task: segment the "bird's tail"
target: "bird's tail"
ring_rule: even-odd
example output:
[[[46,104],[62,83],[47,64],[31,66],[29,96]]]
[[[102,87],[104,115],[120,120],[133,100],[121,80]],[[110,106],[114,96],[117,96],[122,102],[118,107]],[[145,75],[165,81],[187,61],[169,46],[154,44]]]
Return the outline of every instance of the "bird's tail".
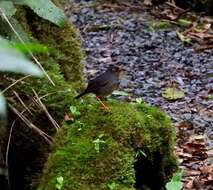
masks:
[[[81,97],[86,94],[86,92],[82,92],[84,93],[81,93],[74,98],[77,99]]]

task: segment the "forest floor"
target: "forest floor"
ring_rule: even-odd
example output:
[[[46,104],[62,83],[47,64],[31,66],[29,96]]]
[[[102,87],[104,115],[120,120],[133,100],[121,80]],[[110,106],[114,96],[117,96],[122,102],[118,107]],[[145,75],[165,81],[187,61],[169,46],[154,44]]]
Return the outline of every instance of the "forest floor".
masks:
[[[205,44],[205,40],[213,40],[213,33],[212,31],[213,21],[206,17],[199,18],[193,15],[193,21],[187,25],[188,20],[185,19],[185,27],[180,22],[178,12],[182,14],[179,8],[171,5],[163,6],[159,8],[148,8],[144,6],[139,2],[129,3],[125,1],[118,1],[121,3],[97,3],[97,1],[76,0],[66,6],[66,12],[71,22],[75,24],[79,31],[86,54],[85,67],[85,78],[89,78],[93,77],[95,73],[105,70],[109,64],[116,62],[127,67],[127,73],[124,79],[121,80],[120,89],[114,93],[115,98],[128,101],[142,101],[152,106],[158,107],[164,111],[171,117],[177,132],[177,138],[176,153],[179,157],[180,167],[183,168],[183,175],[184,189],[197,189],[203,190],[212,188],[213,182],[213,71],[213,49],[210,49],[213,45]],[[202,29],[198,24],[203,22]],[[195,30],[196,25],[200,30]],[[183,36],[187,34],[192,36]],[[177,9],[176,14],[174,9]]]

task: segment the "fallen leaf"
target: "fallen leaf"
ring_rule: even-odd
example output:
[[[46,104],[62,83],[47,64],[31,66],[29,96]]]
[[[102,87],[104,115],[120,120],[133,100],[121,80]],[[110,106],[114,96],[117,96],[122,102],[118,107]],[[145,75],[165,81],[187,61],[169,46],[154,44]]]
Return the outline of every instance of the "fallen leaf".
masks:
[[[191,38],[188,37],[183,35],[181,32],[177,31],[176,32],[176,33],[179,39],[183,42],[190,43],[191,42]]]
[[[116,90],[111,94],[121,96],[129,96],[129,94],[123,91],[120,91]]]
[[[175,87],[169,87],[165,89],[162,93],[162,95],[165,99],[170,100],[175,100],[183,98],[185,95],[183,91]]]

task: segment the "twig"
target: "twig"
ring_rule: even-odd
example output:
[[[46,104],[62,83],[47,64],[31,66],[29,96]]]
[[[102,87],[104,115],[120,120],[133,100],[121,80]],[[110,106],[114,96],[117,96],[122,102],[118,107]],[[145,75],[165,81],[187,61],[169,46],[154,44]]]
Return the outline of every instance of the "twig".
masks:
[[[64,90],[52,92],[53,93],[48,93],[42,96],[40,96],[40,99],[42,99],[46,97],[54,94],[61,93],[62,92],[63,93],[72,91],[69,89],[68,90]]]
[[[45,105],[43,104],[38,95],[33,88],[33,93],[35,94],[36,100],[35,100],[37,104],[41,107],[49,119],[50,121],[57,131],[58,131],[58,130],[60,127],[58,124],[53,118],[48,111]]]
[[[13,86],[19,82],[31,76],[32,75],[28,75],[26,76],[25,76],[17,80],[13,83],[7,87],[5,89],[1,91],[2,94],[12,87]]]
[[[166,4],[181,11],[185,11],[185,10],[179,7],[173,2],[167,2],[164,4]]]
[[[54,87],[55,85],[54,83],[45,70],[42,66],[40,62],[38,60],[33,54],[31,50],[29,50],[29,49],[26,45],[23,39],[22,38],[15,29],[9,20],[6,15],[0,7],[0,12],[3,17],[10,27],[15,34],[23,45],[24,45],[28,52],[31,56],[35,62],[40,68],[46,76],[50,82],[51,82]]]
[[[53,140],[51,136],[47,135],[47,134],[37,127],[32,123],[22,114],[14,107],[10,104],[8,104],[12,111],[18,116],[19,116],[19,117],[29,128],[33,130],[41,136],[42,136],[47,143],[51,145],[52,144],[52,140]]]
[[[14,120],[11,126],[9,135],[8,140],[6,151],[5,161],[6,163],[7,168],[9,166],[8,161],[9,155],[8,157],[9,153],[10,144],[11,142],[12,132],[15,125],[16,120]]]
[[[211,45],[201,45],[200,47],[196,47],[194,50],[197,52],[198,52],[208,49],[212,49],[213,48],[213,44],[209,44]]]
[[[32,115],[34,114],[30,111],[30,110],[22,100],[16,91],[13,91],[13,92],[17,98],[23,106],[25,109],[26,110]]]

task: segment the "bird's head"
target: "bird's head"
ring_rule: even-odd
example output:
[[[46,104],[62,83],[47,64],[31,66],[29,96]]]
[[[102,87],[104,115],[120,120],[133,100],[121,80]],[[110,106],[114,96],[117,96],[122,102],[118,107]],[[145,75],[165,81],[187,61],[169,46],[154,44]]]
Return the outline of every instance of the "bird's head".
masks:
[[[119,65],[111,65],[108,67],[108,71],[111,72],[115,73],[117,76],[121,76],[126,70],[125,68]]]

